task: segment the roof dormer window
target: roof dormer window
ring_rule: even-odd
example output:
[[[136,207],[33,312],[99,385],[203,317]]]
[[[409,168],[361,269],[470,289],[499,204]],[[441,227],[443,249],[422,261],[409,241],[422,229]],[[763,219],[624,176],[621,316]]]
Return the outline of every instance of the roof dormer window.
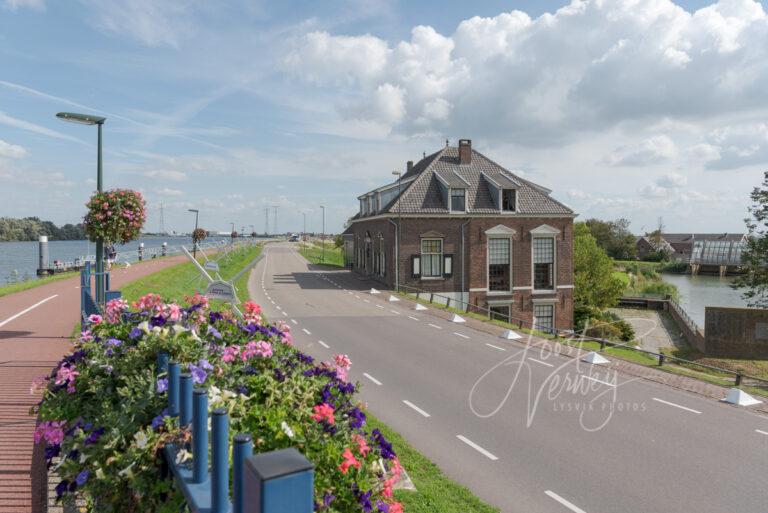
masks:
[[[517,210],[516,207],[517,197],[515,189],[503,189],[501,194],[502,198],[501,204],[503,212],[514,212]]]
[[[466,207],[465,196],[466,190],[462,188],[457,189],[453,187],[450,191],[450,212],[466,212]]]

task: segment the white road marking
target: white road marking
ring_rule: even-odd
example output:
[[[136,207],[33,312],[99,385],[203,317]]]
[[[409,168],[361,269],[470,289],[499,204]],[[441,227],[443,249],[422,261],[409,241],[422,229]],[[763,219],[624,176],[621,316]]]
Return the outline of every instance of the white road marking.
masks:
[[[683,406],[654,397],[653,400],[661,403],[665,404],[685,410],[693,413],[700,414],[703,412],[696,410]]]
[[[353,296],[358,299],[360,299],[360,296],[358,295]]]
[[[458,439],[459,439],[463,442],[479,452],[493,461],[498,460],[496,456],[480,446],[462,435],[456,435]]]
[[[317,342],[327,349],[330,349],[330,346],[321,340]]]
[[[586,513],[585,511],[557,494],[549,490],[545,490],[545,494],[558,502],[575,513]]]
[[[366,299],[364,299],[362,300],[366,303],[370,303],[370,300]]]
[[[365,377],[371,381],[375,384],[379,386],[382,386],[382,383],[378,380],[369,374],[367,373],[363,373],[364,377]]]
[[[383,309],[384,307],[381,305],[376,305],[377,308],[379,308]]]
[[[485,345],[486,345],[497,350],[504,351],[506,351],[506,349],[494,345],[489,343],[485,343]]]
[[[291,322],[296,325],[297,324],[298,324],[296,320],[294,319],[290,319]]]
[[[303,330],[307,335],[311,335],[311,332],[305,328],[302,328],[302,332]]]
[[[584,375],[580,375],[582,376],[582,378],[586,379],[612,387],[616,387],[616,384],[610,383],[590,376]]]
[[[353,295],[353,292],[349,291],[348,292],[349,295]]]
[[[453,332],[453,334],[466,339],[469,339],[470,337],[463,334],[457,332]]]
[[[400,312],[392,309],[390,309],[390,312],[395,314],[400,315]]]
[[[756,432],[764,435],[768,435],[768,432],[766,431],[761,430],[759,429],[755,429]]]
[[[430,323],[430,324],[427,325],[436,329],[442,329],[442,327]]]
[[[413,319],[411,320],[419,321],[419,319],[413,316],[409,315],[408,318]]]
[[[431,415],[414,404],[407,400],[403,400],[402,402],[423,416],[427,418]]]
[[[554,365],[537,359],[530,357],[528,357],[528,359],[535,362],[549,367],[553,367]]]
[[[44,299],[8,318],[0,323],[0,327],[1,327],[19,317],[39,306],[52,299],[58,297],[58,294],[56,294]]]

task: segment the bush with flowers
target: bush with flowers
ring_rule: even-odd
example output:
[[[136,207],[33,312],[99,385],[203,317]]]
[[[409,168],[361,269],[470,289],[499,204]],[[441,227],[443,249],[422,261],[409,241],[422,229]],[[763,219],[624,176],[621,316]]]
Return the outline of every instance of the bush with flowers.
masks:
[[[294,446],[315,464],[315,510],[326,512],[364,512],[401,513],[402,505],[393,499],[392,488],[403,470],[390,445],[379,430],[367,431],[364,409],[354,398],[358,385],[346,381],[351,362],[346,355],[336,355],[333,362],[319,362],[294,348],[289,326],[283,323],[267,324],[257,304],[247,301],[242,320],[227,311],[211,311],[207,298],[198,294],[187,299],[187,305],[165,303],[159,295],[147,294],[130,307],[123,299],[109,301],[104,316],[92,315],[72,350],[37,386],[47,388],[37,409],[41,420],[35,431],[35,443],[45,443],[45,456],[61,478],[55,489],[59,497],[77,493],[100,511],[178,511],[183,499],[169,478],[161,476],[160,447],[170,442],[182,445],[190,440],[190,431],[179,428],[167,414],[167,378],[156,370],[157,355],[163,351],[190,373],[196,386],[208,387],[210,408],[226,408],[230,416],[230,434],[251,433],[256,453]],[[183,450],[177,458],[183,463],[192,456]]]
[[[114,189],[103,192],[98,192],[94,194],[86,205],[88,210],[83,222],[85,231],[91,241],[103,240],[109,242],[127,243],[139,237],[141,229],[146,219],[145,201],[139,192],[127,189]]]

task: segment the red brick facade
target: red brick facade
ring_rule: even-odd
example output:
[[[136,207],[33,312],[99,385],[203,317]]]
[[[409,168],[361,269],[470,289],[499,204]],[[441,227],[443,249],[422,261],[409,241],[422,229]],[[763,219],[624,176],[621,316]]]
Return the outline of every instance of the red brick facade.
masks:
[[[533,322],[535,304],[550,304],[554,306],[554,328],[571,330],[573,319],[573,216],[551,217],[546,216],[450,217],[408,217],[402,218],[401,253],[399,274],[401,286],[440,293],[453,293],[454,298],[466,297],[471,305],[487,309],[490,300],[496,306],[509,305],[512,317],[528,326]],[[357,220],[346,232],[353,242],[351,260],[355,271],[380,281],[388,288],[394,288],[395,230],[396,217],[381,217]],[[500,226],[513,230],[507,236],[511,241],[511,291],[507,293],[488,292],[487,231]],[[554,289],[550,291],[533,291],[532,240],[534,236],[530,231],[538,228],[555,240]],[[450,276],[430,279],[412,276],[412,255],[421,255],[421,238],[442,238],[442,255],[452,255],[452,271]],[[379,275],[376,261],[381,248],[384,255],[383,276]],[[464,241],[462,254],[462,231]]]

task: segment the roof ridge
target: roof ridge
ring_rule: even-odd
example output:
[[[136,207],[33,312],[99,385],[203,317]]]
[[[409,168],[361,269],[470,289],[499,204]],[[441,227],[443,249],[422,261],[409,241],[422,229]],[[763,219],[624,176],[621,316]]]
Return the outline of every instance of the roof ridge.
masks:
[[[388,212],[392,212],[392,209],[401,202],[404,196],[408,193],[410,189],[416,185],[419,180],[423,178],[439,159],[448,147],[447,146],[440,149],[439,151],[434,153],[434,157],[429,163],[423,170],[419,172],[417,178],[410,183],[398,196],[396,200],[390,204],[390,206],[385,210]]]

